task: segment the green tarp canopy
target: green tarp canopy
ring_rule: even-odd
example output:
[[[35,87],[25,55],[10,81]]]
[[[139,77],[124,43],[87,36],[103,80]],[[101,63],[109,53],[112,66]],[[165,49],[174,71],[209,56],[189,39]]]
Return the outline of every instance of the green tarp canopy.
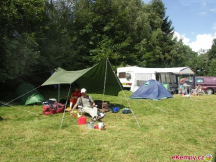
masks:
[[[122,90],[122,86],[119,80],[116,76],[108,59],[102,61],[94,66],[90,68],[85,69],[76,71],[67,71],[61,68],[59,68],[54,72],[52,76],[45,81],[42,85],[43,86],[47,85],[60,84],[71,84],[75,81],[79,86],[81,88],[86,88],[88,93],[97,93],[117,96],[120,90],[121,91]]]
[[[16,96],[20,98],[18,99],[20,100],[18,100],[20,104],[27,105],[31,104],[40,103],[44,101],[45,101],[44,97],[41,95],[37,89],[35,89],[35,86],[29,83],[25,83],[21,84],[17,89],[16,92]],[[22,96],[20,97],[18,96]]]

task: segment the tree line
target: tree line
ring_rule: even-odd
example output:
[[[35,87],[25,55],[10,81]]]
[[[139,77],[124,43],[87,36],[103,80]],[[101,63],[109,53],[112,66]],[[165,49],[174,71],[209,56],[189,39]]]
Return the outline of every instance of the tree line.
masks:
[[[166,7],[162,0],[153,0],[149,3],[146,3],[142,0],[46,0],[2,0],[0,3],[0,21],[1,25],[0,32],[0,83],[12,85],[16,82],[36,82],[41,83],[50,76],[50,71],[54,70],[59,67],[69,70],[77,70],[90,67],[102,60],[108,57],[115,70],[118,66],[135,65],[142,67],[172,67],[189,66],[199,75],[203,75],[216,76],[216,40],[214,40],[212,47],[209,51],[199,55],[188,46],[183,44],[182,40],[173,37],[174,29],[172,22],[166,14]]]

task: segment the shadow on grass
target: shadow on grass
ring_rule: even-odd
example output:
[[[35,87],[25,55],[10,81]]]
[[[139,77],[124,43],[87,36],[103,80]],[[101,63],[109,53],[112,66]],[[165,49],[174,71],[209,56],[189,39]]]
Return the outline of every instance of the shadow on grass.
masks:
[[[4,120],[0,115],[0,121]]]

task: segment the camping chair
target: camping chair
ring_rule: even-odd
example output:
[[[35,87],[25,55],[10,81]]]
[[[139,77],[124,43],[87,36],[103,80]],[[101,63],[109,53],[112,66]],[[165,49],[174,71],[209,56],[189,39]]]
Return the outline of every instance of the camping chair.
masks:
[[[86,115],[90,114],[84,111],[82,106],[78,106],[78,108],[79,112],[78,110],[79,114],[78,117],[82,115]],[[96,108],[98,105],[95,105]],[[99,114],[99,111],[98,112]],[[101,114],[100,113],[100,115],[101,115]]]
[[[168,85],[168,90],[169,90],[171,94],[175,94],[177,90],[177,89],[174,84],[170,82]]]
[[[204,90],[203,90],[201,85],[199,85],[195,88],[197,89],[192,89],[191,94],[196,95],[200,96],[198,95],[201,94],[205,95],[205,94]]]
[[[84,111],[82,106],[78,106],[79,114],[80,115],[84,115],[85,113],[85,111]]]

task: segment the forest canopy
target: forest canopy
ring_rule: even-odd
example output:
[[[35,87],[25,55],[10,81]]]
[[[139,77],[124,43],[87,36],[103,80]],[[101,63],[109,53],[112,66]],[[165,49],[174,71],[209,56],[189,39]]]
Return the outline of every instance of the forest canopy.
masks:
[[[208,52],[199,55],[188,46],[184,45],[182,40],[178,40],[172,36],[175,30],[169,17],[166,13],[166,7],[162,0],[153,0],[149,3],[145,3],[141,0],[46,0],[6,0],[0,2],[0,20],[1,24],[0,33],[0,51],[1,55],[0,60],[0,82],[10,84],[15,82],[37,82],[41,83],[50,76],[50,72],[59,67],[69,70],[77,70],[90,67],[102,60],[108,57],[115,70],[118,66],[134,65],[142,67],[168,67],[189,66],[199,75],[205,75],[216,76],[216,40],[214,40],[212,47]]]

